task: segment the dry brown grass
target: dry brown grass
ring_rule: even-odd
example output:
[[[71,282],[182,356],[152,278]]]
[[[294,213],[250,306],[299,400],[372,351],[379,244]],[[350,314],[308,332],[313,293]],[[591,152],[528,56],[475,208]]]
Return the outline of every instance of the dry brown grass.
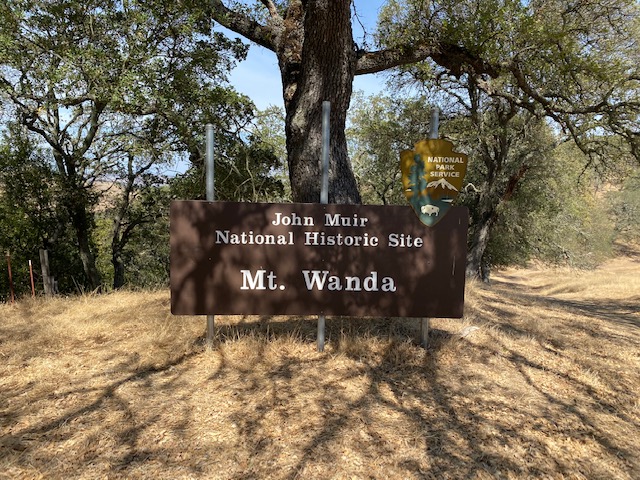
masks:
[[[445,478],[460,479],[519,478],[640,479],[640,256],[623,257],[589,273],[539,268],[501,271],[490,286],[469,284],[464,320],[433,320],[430,351],[426,352],[416,345],[417,321],[396,319],[327,319],[327,351],[315,352],[315,319],[296,318],[216,317],[218,331],[214,350],[202,347],[204,317],[171,317],[168,293],[119,293],[68,299],[21,301],[15,306],[0,305],[0,478],[222,478],[319,478]],[[480,327],[464,339],[459,333],[468,326]]]

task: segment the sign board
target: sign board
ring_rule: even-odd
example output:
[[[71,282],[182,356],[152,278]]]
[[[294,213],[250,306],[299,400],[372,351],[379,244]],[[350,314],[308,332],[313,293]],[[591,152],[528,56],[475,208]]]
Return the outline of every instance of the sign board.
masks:
[[[400,155],[403,186],[405,191],[405,195],[421,222],[428,226],[432,226],[439,222],[452,207],[452,203],[458,195],[461,189],[466,171],[468,159],[467,155],[453,151],[453,144],[446,140],[438,139],[420,140],[415,146],[414,150],[403,150]]]
[[[247,203],[195,201],[173,201],[170,210],[171,280],[171,312],[182,315],[229,314],[387,316],[460,318],[463,314],[468,212],[465,207],[452,207],[450,213],[434,228],[425,228],[409,206],[385,206]]]

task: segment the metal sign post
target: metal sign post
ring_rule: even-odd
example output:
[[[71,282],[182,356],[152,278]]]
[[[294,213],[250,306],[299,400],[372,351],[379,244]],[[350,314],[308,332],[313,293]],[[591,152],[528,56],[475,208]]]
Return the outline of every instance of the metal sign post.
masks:
[[[206,163],[205,167],[206,173],[206,199],[211,202],[215,200],[214,173],[214,128],[212,124],[206,124]],[[213,345],[215,321],[215,315],[207,315],[207,319],[206,342],[209,348]]]
[[[438,139],[439,136],[438,132],[439,126],[439,107],[434,107],[431,112],[429,139]],[[430,323],[430,318],[426,317],[421,319],[421,345],[424,349],[428,349],[428,342]]]
[[[322,169],[321,182],[321,193],[320,204],[328,204],[329,172],[329,159],[330,137],[330,102],[324,101],[322,105],[322,142],[321,165]],[[318,318],[317,333],[317,349],[320,353],[324,351],[325,337],[325,315],[321,314]]]
[[[439,135],[438,133],[439,125],[439,107],[434,107],[431,112],[431,116],[429,136],[430,139],[438,139]]]

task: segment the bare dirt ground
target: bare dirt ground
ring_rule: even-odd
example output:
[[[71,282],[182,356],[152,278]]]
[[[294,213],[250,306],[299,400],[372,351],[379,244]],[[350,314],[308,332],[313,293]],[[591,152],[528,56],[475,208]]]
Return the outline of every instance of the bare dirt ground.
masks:
[[[640,479],[640,253],[632,248],[596,270],[587,272],[537,267],[500,271],[489,285],[469,284],[464,320],[432,319],[431,343],[427,353],[417,345],[418,321],[409,319],[328,319],[326,353],[316,352],[314,318],[216,317],[218,332],[214,350],[203,347],[204,317],[171,317],[168,292],[122,293],[66,299],[21,300],[16,306],[0,305],[0,478],[95,479],[99,478],[326,479],[487,479],[491,478]]]

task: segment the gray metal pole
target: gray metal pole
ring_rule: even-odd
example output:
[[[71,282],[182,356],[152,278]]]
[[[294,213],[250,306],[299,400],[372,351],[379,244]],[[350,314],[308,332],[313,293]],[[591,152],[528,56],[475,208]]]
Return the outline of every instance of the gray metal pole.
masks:
[[[431,116],[429,136],[430,139],[438,139],[439,133],[438,135],[439,125],[439,107],[434,107],[431,112]]]
[[[428,342],[430,323],[430,319],[427,317],[421,319],[421,346],[426,350],[428,347]]]
[[[431,116],[429,136],[430,139],[439,139],[439,132],[438,134],[439,127],[439,107],[434,107],[431,112]],[[421,345],[424,349],[428,349],[428,340],[430,324],[430,319],[427,317],[421,319]]]
[[[206,199],[209,201],[215,201],[214,178],[214,147],[215,143],[214,132],[214,126],[211,124],[207,124],[206,127]]]
[[[215,201],[214,172],[214,126],[211,124],[206,124],[206,161],[205,166],[206,188],[206,201]],[[206,342],[209,348],[213,345],[215,322],[215,315],[207,315],[207,319]]]
[[[324,101],[322,105],[322,144],[321,165],[322,169],[321,182],[321,191],[320,200],[321,204],[328,204],[329,176],[330,122],[330,102]],[[318,318],[317,333],[317,350],[323,353],[325,342],[325,315],[321,314]]]

